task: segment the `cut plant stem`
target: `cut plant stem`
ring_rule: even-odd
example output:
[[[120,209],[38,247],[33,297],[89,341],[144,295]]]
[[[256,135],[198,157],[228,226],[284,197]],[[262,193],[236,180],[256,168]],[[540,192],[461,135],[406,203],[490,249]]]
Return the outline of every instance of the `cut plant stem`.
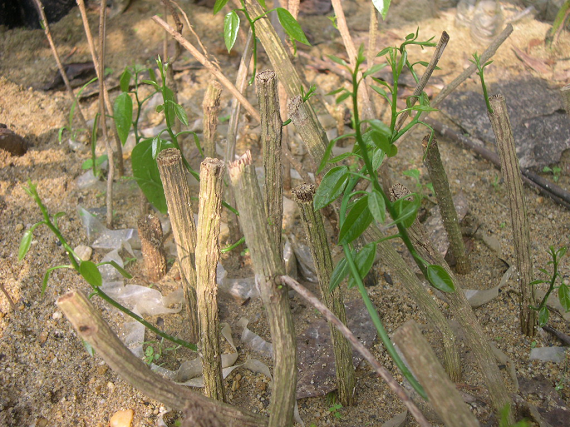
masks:
[[[254,427],[267,425],[267,419],[258,415],[247,412],[233,406],[211,399],[166,379],[151,370],[143,361],[135,356],[118,338],[91,303],[81,292],[71,291],[58,299],[58,306],[72,324],[80,338],[89,343],[111,368],[134,387],[149,397],[157,400],[175,410],[198,410],[205,414],[205,420],[211,424],[194,424],[198,426],[223,425],[229,427]]]
[[[51,49],[59,71],[65,84],[67,93],[72,103],[75,104],[83,128],[88,129],[88,127],[80,105],[74,94],[74,93],[58,53],[50,31],[49,25],[44,10],[43,4],[38,0],[34,0],[36,8],[40,17],[40,23],[43,28]]]
[[[113,108],[111,104],[109,95],[105,84],[104,83],[104,73],[100,74],[100,68],[96,50],[89,24],[84,0],[77,0],[77,2],[81,16],[92,59],[99,81],[103,83],[104,100],[106,108],[106,112],[109,116],[113,116]],[[115,143],[115,148],[117,151],[117,160],[118,176],[124,176],[124,166],[122,152],[122,146],[115,127],[113,127],[113,132]]]
[[[104,142],[107,154],[109,168],[107,174],[106,209],[106,225],[108,229],[113,229],[113,185],[115,170],[115,163],[113,154],[113,150],[108,140],[106,116],[105,111],[105,102],[107,94],[104,90],[104,77],[105,51],[106,29],[106,7],[100,8],[99,33],[99,61],[98,65],[99,87],[99,105],[100,123]]]
[[[333,262],[321,214],[313,209],[313,200],[316,188],[311,184],[303,184],[292,189],[295,200],[300,209],[304,228],[315,267],[322,299],[327,307],[342,323],[346,324],[346,315],[341,288],[337,287],[331,292],[329,288],[330,281],[333,270]],[[356,381],[354,367],[352,361],[352,351],[349,343],[333,325],[329,324],[331,331],[331,336],[334,354],[339,401],[344,406],[354,405],[354,394]]]
[[[537,318],[537,312],[530,307],[536,305],[535,296],[535,289],[529,285],[533,279],[532,266],[530,254],[530,234],[522,183],[520,168],[516,152],[515,143],[504,97],[500,94],[490,97],[490,103],[494,113],[488,113],[496,139],[497,148],[501,159],[501,169],[505,182],[508,194],[512,225],[516,262],[520,291],[520,320],[521,332],[530,337],[534,337]]]
[[[435,137],[430,141],[430,133],[424,137],[422,143],[425,153],[425,158],[424,163],[428,170],[429,176],[433,186],[442,218],[443,223],[449,242],[451,252],[456,261],[456,269],[459,274],[467,274],[471,269],[470,262],[466,252],[456,210],[453,201],[446,173],[442,163],[438,145]]]
[[[178,149],[172,148],[161,151],[157,157],[157,163],[163,185],[172,228],[177,250],[179,266],[182,274],[184,293],[190,324],[188,330],[190,341],[195,343],[199,341],[199,326],[197,314],[196,279],[195,261],[196,229],[191,204],[190,188],[188,184],[186,170],[183,164],[181,154]]]
[[[327,320],[335,326],[352,345],[366,360],[372,367],[377,374],[386,382],[389,387],[402,401],[406,406],[410,412],[422,427],[429,427],[430,425],[424,416],[406,393],[402,386],[394,379],[388,370],[381,366],[371,353],[334,314],[307,289],[289,276],[281,276],[280,280],[293,289],[319,311]]]
[[[461,363],[456,343],[457,339],[455,333],[450,326],[448,321],[432,297],[427,291],[426,287],[418,278],[416,274],[408,265],[401,256],[394,248],[390,242],[384,240],[377,244],[377,258],[381,260],[385,266],[394,276],[399,277],[401,283],[425,315],[431,325],[441,333],[443,344],[443,358],[446,371],[449,377],[455,382],[460,382],[462,377]],[[364,232],[367,242],[378,241],[382,240],[385,236],[378,227],[372,226]]]
[[[239,219],[249,250],[262,300],[267,311],[274,352],[274,375],[269,426],[281,426],[285,427],[293,424],[297,374],[295,337],[287,289],[276,282],[276,278],[284,274],[284,267],[280,252],[267,226],[267,221],[262,198],[251,156],[248,150],[243,156],[229,165],[229,174],[240,214]]]
[[[270,237],[278,249],[280,255],[282,258],[282,238],[283,204],[283,180],[281,156],[282,132],[282,122],[279,110],[278,85],[275,72],[269,70],[258,73],[255,80],[261,118],[261,140],[265,173],[265,207]]]
[[[204,378],[205,394],[209,397],[225,402],[225,394],[223,381],[219,332],[220,327],[218,314],[216,270],[220,255],[219,243],[221,204],[224,164],[220,159],[207,158],[201,163],[200,178],[199,219],[200,226],[197,231],[196,260],[198,315],[200,324],[201,352]]]
[[[445,426],[479,427],[479,423],[472,413],[455,386],[446,375],[437,357],[415,322],[410,320],[396,330],[394,334],[394,340],[418,378],[425,386],[432,407],[444,422]]]
[[[216,133],[218,122],[218,115],[220,111],[220,98],[222,90],[221,84],[216,80],[212,80],[207,87],[202,106],[203,110],[203,126],[204,130],[203,147],[205,157],[213,158],[217,157],[216,150]]]
[[[494,355],[483,330],[464,293],[459,281],[440,253],[433,248],[423,225],[416,220],[408,229],[408,236],[417,249],[420,256],[428,262],[443,267],[454,284],[455,292],[450,292],[445,294],[448,300],[451,311],[455,320],[462,326],[468,345],[471,349],[480,368],[488,388],[493,405],[498,415],[506,404],[512,405],[510,396],[495,360]],[[405,187],[400,186],[403,191],[409,192]]]
[[[138,233],[141,241],[141,247],[145,268],[146,274],[149,280],[153,282],[158,282],[166,273],[167,268],[166,257],[163,246],[163,233],[160,219],[154,215],[150,214],[142,216],[137,222]]]

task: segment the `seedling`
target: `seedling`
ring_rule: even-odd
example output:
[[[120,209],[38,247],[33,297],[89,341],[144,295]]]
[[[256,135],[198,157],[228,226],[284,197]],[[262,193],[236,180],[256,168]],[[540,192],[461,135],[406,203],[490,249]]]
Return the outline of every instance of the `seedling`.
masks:
[[[62,144],[63,135],[66,130],[70,135],[70,140],[76,140],[79,133],[87,131],[84,129],[74,129],[73,124],[73,120],[76,106],[80,97],[82,93],[86,88],[89,85],[97,80],[97,78],[93,78],[88,82],[84,85],[81,88],[77,94],[75,101],[72,104],[68,118],[68,122],[66,125],[59,129],[58,136],[58,141]]]
[[[19,249],[18,260],[22,261],[29,251],[35,229],[41,225],[45,225],[52,231],[67,253],[71,265],[61,265],[52,267],[47,270],[42,281],[41,292],[42,297],[47,287],[47,285],[52,271],[63,268],[72,269],[81,275],[88,284],[92,287],[93,291],[89,297],[96,295],[103,299],[108,303],[139,322],[160,336],[179,345],[186,347],[197,352],[197,347],[193,344],[169,335],[161,331],[145,320],[140,316],[120,304],[105,293],[101,288],[103,281],[102,276],[98,267],[105,265],[112,265],[124,278],[131,278],[131,275],[114,261],[95,263],[91,261],[84,261],[80,259],[67,242],[58,226],[58,219],[66,214],[60,211],[51,217],[47,209],[41,199],[34,184],[28,179],[28,186],[23,188],[26,192],[36,203],[40,209],[44,218],[43,220],[38,222],[25,232],[22,238]]]
[[[547,166],[545,166],[542,171],[542,172],[546,173],[550,173],[554,176],[553,177],[554,182],[558,182],[560,178],[561,170],[562,170],[560,167],[556,166],[554,166],[551,168]]]
[[[484,97],[488,112],[493,114],[493,110],[491,107],[484,78],[484,68],[491,64],[494,61],[487,61],[485,64],[481,65],[480,58],[476,52],[472,55],[474,59],[469,61],[476,65],[478,70],[477,74],[480,78]]]
[[[544,297],[538,306],[532,306],[530,307],[538,312],[538,316],[539,326],[544,326],[547,324],[549,317],[549,310],[547,306],[547,302],[550,295],[555,289],[558,289],[558,296],[560,303],[566,312],[570,311],[570,292],[568,287],[559,271],[559,263],[561,258],[566,254],[567,248],[565,247],[555,250],[553,246],[550,246],[548,252],[551,258],[547,265],[552,265],[552,272],[549,280],[535,280],[529,284],[532,286],[545,283],[549,285],[548,289]],[[546,269],[540,268],[539,271],[548,276],[549,274]],[[555,284],[559,281],[559,285]]]
[[[342,414],[338,411],[343,408],[343,405],[339,403],[337,403],[327,409],[333,416],[335,418],[339,420],[342,419]]]
[[[420,171],[417,169],[409,169],[411,170],[404,171],[402,175],[408,176],[414,180],[416,188],[416,193],[422,195],[426,193],[430,194],[434,194],[434,191],[432,183],[422,184],[420,177]]]
[[[180,345],[167,348],[163,348],[164,340],[163,338],[161,341],[148,341],[143,343],[143,345],[147,345],[144,354],[143,360],[147,365],[156,364],[165,352],[166,353],[172,351],[176,352],[181,346]],[[156,345],[156,350],[154,346],[154,345]]]
[[[102,174],[100,167],[108,158],[107,154],[99,156],[96,155],[97,132],[97,128],[99,113],[97,113],[95,117],[92,129],[91,138],[91,158],[82,163],[82,170],[92,169],[93,173],[93,176],[98,177]]]

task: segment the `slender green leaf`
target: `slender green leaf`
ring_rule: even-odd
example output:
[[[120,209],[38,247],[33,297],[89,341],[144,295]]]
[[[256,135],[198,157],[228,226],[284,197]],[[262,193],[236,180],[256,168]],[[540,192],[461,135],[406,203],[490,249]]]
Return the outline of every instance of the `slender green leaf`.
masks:
[[[347,276],[349,273],[349,267],[346,258],[342,258],[338,263],[332,273],[329,286],[329,291],[333,291]]]
[[[350,152],[346,152],[342,154],[331,159],[330,160],[329,162],[332,163],[336,163],[341,161],[349,157],[354,156],[354,153]]]
[[[314,209],[318,210],[326,206],[332,202],[343,193],[345,187],[349,177],[349,172],[348,167],[343,165],[331,168],[323,178],[316,192],[313,203]]]
[[[133,107],[132,100],[129,94],[123,91],[115,100],[113,107],[114,120],[118,135],[122,145],[124,145],[127,139],[132,124],[133,116]]]
[[[170,128],[174,127],[175,109],[174,105],[176,105],[174,92],[166,86],[162,88],[162,93],[164,104],[164,112],[166,120],[167,126]]]
[[[129,91],[130,83],[132,76],[132,74],[128,68],[126,68],[121,75],[120,80],[120,88],[121,92],[127,92]]]
[[[354,136],[354,134],[345,134],[331,140],[328,145],[326,149],[318,169],[316,173],[319,173],[324,169],[328,162],[329,157],[336,142],[340,140],[341,139]]]
[[[380,149],[376,149],[374,152],[372,160],[373,169],[377,171],[382,164],[385,157],[385,155],[384,151]]]
[[[326,94],[325,96],[328,96],[335,95],[347,89],[343,88],[345,87],[341,87],[341,88],[334,90]]]
[[[427,105],[423,105],[417,104],[419,105],[414,105],[413,107],[409,108],[414,111],[428,112],[435,111],[439,111],[435,108],[433,108]]]
[[[142,79],[141,83],[148,84],[152,86],[153,86],[156,91],[160,91],[160,87],[155,81],[151,80],[145,80],[147,79],[143,80]],[[149,71],[153,69],[149,68]]]
[[[374,218],[377,223],[382,224],[384,223],[386,215],[386,208],[385,201],[382,195],[376,190],[372,190],[368,198],[368,207]]]
[[[24,232],[24,233],[21,240],[19,248],[18,256],[18,260],[20,261],[25,257],[29,250],[33,237],[33,229],[29,229]]]
[[[387,66],[387,63],[382,63],[380,64],[376,64],[370,68],[363,74],[363,78],[365,78],[368,76],[376,73],[382,69]]]
[[[368,207],[368,195],[365,195],[356,202],[342,223],[339,234],[339,244],[341,245],[348,244],[358,238],[370,224],[374,219]]]
[[[570,311],[570,295],[568,286],[563,283],[559,286],[558,291],[558,295],[560,303],[566,312]]]
[[[334,55],[328,55],[329,58],[334,62],[339,64],[340,65],[347,66],[347,65],[346,61]]]
[[[438,265],[429,265],[427,268],[427,278],[431,285],[437,289],[444,292],[454,292],[455,288],[454,284],[451,278],[447,272],[444,268]]]
[[[133,175],[141,189],[147,198],[161,213],[165,214],[167,209],[164,191],[156,162],[153,157],[152,152],[152,146],[153,140],[148,139],[141,142],[135,146],[131,154]]]
[[[102,285],[102,277],[100,272],[96,264],[91,261],[82,261],[79,266],[79,272],[84,279],[94,288],[97,288]]]
[[[179,104],[173,102],[174,110],[176,115],[180,121],[180,122],[186,126],[189,124],[188,117],[183,107]]]
[[[390,6],[391,0],[372,0],[372,2],[375,7],[381,15],[384,20],[386,20],[386,17]]]
[[[407,196],[404,198],[398,199],[393,205],[397,215],[397,218],[395,218],[393,223],[389,224],[392,225],[402,223],[405,228],[410,227],[413,223],[416,217],[421,204],[421,198],[413,193],[410,195],[414,198],[411,200],[406,200]]]
[[[108,156],[109,155],[105,154],[98,157],[97,156],[96,162],[96,166],[100,166],[101,165],[106,161],[108,160]]]
[[[281,8],[277,8],[276,10],[278,18],[284,30],[290,38],[294,40],[304,44],[310,46],[310,44],[305,35],[300,25],[287,9]]]
[[[352,95],[352,93],[347,91],[338,96],[336,100],[336,104],[340,104],[343,101],[348,98]]]
[[[219,11],[223,9],[223,8],[228,2],[228,0],[216,0],[215,5],[214,3],[213,13],[214,15],[218,13]]]
[[[98,266],[106,265],[110,265],[114,267],[122,276],[128,279],[132,278],[132,274],[131,276],[127,271],[114,261],[107,261],[109,262],[104,262],[96,264]]]
[[[547,324],[549,317],[549,311],[547,307],[545,306],[543,306],[539,311],[538,318],[539,326],[543,327],[544,326]]]
[[[239,32],[240,19],[239,15],[233,10],[227,14],[224,19],[224,39],[226,47],[229,53],[233,47],[237,38],[238,30]]]
[[[92,159],[88,159],[83,162],[81,167],[82,167],[83,170],[87,170],[92,168],[93,164],[93,160]]]
[[[257,0],[260,5],[263,9],[267,9],[265,0]]]
[[[74,268],[70,265],[60,265],[58,266],[52,267],[47,270],[42,281],[41,296],[43,296],[47,287],[47,284],[49,280],[52,271],[59,269],[67,268],[71,269]]]
[[[354,258],[355,263],[360,277],[363,278],[366,276],[372,267],[375,260],[377,247],[376,243],[370,243],[362,248]],[[351,273],[348,284],[348,288],[352,288],[356,285],[356,281]]]
[[[148,68],[150,83],[148,84],[156,84],[157,82],[157,80],[155,72],[153,68],[151,67]]]

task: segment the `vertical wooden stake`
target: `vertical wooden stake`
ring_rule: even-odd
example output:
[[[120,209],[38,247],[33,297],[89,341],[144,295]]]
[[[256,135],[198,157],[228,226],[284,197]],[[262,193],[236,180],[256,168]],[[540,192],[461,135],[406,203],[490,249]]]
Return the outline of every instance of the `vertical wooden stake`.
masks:
[[[346,325],[346,314],[340,287],[335,288],[332,292],[328,290],[333,268],[333,263],[321,214],[313,209],[313,200],[315,192],[315,186],[311,184],[303,184],[292,189],[294,199],[300,208],[305,232],[308,238],[309,246],[314,262],[321,294],[326,306],[342,323]],[[329,323],[334,353],[339,398],[340,402],[344,407],[354,404],[354,392],[356,381],[354,367],[352,361],[352,353],[350,344],[333,325]]]
[[[201,347],[205,392],[206,396],[225,402],[225,396],[222,372],[217,295],[216,269],[220,256],[219,243],[221,204],[224,164],[220,159],[207,158],[201,163],[200,178],[199,227],[197,232],[196,261],[198,313],[201,335]]]
[[[280,254],[282,254],[281,238],[283,214],[283,182],[281,156],[282,123],[279,112],[278,85],[275,72],[268,70],[256,74],[256,86],[261,118],[261,138],[263,153],[263,160],[265,171],[265,204],[267,217],[269,224],[270,237],[276,245]]]
[[[182,162],[182,156],[178,149],[173,148],[162,151],[157,157],[157,162],[165,193],[172,228],[177,249],[179,265],[182,273],[185,299],[187,304],[187,312],[190,319],[189,336],[189,342],[197,343],[199,339],[199,325],[197,315],[196,279],[195,261],[196,231],[190,198],[190,190],[187,180],[187,175]]]
[[[530,337],[535,335],[535,326],[537,322],[537,312],[530,307],[536,306],[535,295],[535,289],[530,284],[533,279],[532,266],[530,255],[530,235],[523,190],[520,168],[516,152],[516,148],[504,97],[500,94],[490,97],[490,103],[494,113],[488,113],[496,139],[497,146],[501,161],[501,168],[508,192],[514,241],[517,270],[521,294],[520,305],[520,320],[521,332]]]
[[[293,425],[293,413],[295,401],[297,373],[296,358],[296,344],[287,288],[278,283],[277,278],[285,272],[280,252],[268,228],[263,202],[252,162],[251,154],[248,150],[243,156],[229,165],[229,174],[240,214],[239,219],[250,253],[261,297],[266,308],[274,350],[274,376],[269,426],[276,427],[288,427]]]
[[[465,274],[469,272],[471,268],[468,256],[466,252],[458,219],[445,170],[443,166],[437,142],[434,137],[429,144],[429,134],[421,141],[425,151],[425,163],[434,189],[440,210],[445,230],[449,240],[451,252],[457,262],[456,267],[457,272],[461,274]]]
[[[167,266],[165,253],[163,247],[163,233],[161,224],[159,218],[151,214],[140,217],[137,223],[139,237],[141,241],[141,247],[147,278],[153,282],[157,282],[166,274]]]
[[[204,137],[203,144],[204,156],[212,158],[217,157],[216,152],[216,143],[215,138],[218,122],[218,116],[220,109],[220,98],[222,90],[221,84],[216,80],[212,80],[207,87],[206,93],[204,97],[202,106],[203,110],[203,117]]]
[[[418,380],[423,386],[434,409],[444,422],[445,426],[452,427],[460,426],[465,427],[479,427],[479,423],[466,404],[456,388],[447,376],[436,355],[414,321],[408,321],[396,331],[393,338],[406,359]]]

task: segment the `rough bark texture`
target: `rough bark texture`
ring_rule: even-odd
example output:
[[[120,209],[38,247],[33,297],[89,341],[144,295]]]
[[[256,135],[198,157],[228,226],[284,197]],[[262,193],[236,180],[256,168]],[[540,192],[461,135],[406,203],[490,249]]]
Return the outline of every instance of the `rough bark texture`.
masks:
[[[414,321],[408,321],[394,333],[394,340],[410,365],[413,372],[426,391],[430,402],[435,411],[442,419],[447,427],[478,427],[479,423],[466,404],[456,388],[447,376],[436,355]]]
[[[459,281],[440,253],[433,248],[423,225],[416,220],[407,230],[410,238],[419,255],[429,263],[442,266],[449,275],[455,286],[455,292],[446,293],[450,308],[454,318],[462,326],[468,345],[471,349],[480,368],[490,394],[491,400],[497,414],[508,404],[512,407],[512,402],[491,348],[484,332],[463,291]],[[395,199],[411,192],[402,185],[397,185],[398,189],[391,191]],[[511,423],[515,419],[511,416]]]
[[[432,297],[427,291],[414,272],[406,263],[402,257],[394,248],[389,241],[382,241],[377,246],[377,256],[391,273],[400,279],[401,283],[425,315],[428,320],[442,335],[443,347],[443,358],[446,371],[449,377],[455,382],[459,382],[462,376],[461,363],[456,344],[456,336],[445,317]],[[376,241],[386,236],[376,227],[369,227],[365,232],[365,236],[368,242]]]
[[[267,69],[256,76],[256,86],[261,118],[261,139],[263,154],[263,161],[265,172],[265,206],[270,237],[274,242],[279,251],[280,257],[282,257],[282,246],[283,196],[283,181],[281,155],[282,131],[282,122],[279,111],[278,84],[275,73]]]
[[[304,227],[315,266],[322,298],[326,306],[342,323],[346,325],[346,314],[340,287],[336,287],[333,291],[329,291],[329,284],[334,267],[324,226],[320,212],[313,210],[313,200],[316,188],[311,184],[303,184],[291,190],[300,209]],[[329,323],[335,360],[337,384],[340,403],[344,406],[352,405],[354,401],[354,392],[356,381],[350,344],[343,336],[341,332]]]
[[[516,264],[521,295],[520,304],[520,324],[522,333],[530,337],[535,336],[535,326],[537,322],[537,312],[530,307],[536,305],[534,287],[528,284],[533,280],[532,265],[530,254],[530,236],[520,168],[516,152],[516,148],[504,97],[500,94],[490,98],[490,102],[493,112],[488,114],[495,134],[497,146],[501,161],[501,171],[503,175],[508,193],[515,250]]]
[[[205,390],[206,396],[225,402],[225,395],[223,382],[219,333],[219,319],[218,315],[216,270],[220,255],[219,243],[221,204],[224,165],[221,160],[206,158],[201,165],[200,179],[199,226],[197,233],[196,259],[198,314],[201,336],[201,349]]]
[[[153,282],[159,281],[166,273],[167,268],[166,257],[163,247],[163,233],[161,224],[159,218],[151,214],[144,216],[138,220],[137,224],[139,237],[141,241],[141,247],[146,274],[148,279]]]
[[[424,164],[426,165],[437,199],[445,230],[447,234],[450,246],[450,250],[456,261],[456,269],[458,273],[465,274],[469,272],[471,268],[469,259],[466,252],[460,227],[446,173],[442,163],[438,145],[435,137],[429,143],[429,134],[422,141],[425,152],[425,159]]]
[[[109,366],[131,385],[148,396],[159,401],[175,410],[201,413],[204,422],[211,419],[211,423],[195,424],[202,426],[214,426],[223,425],[229,427],[255,427],[267,425],[267,419],[232,406],[206,397],[189,389],[166,379],[151,370],[143,361],[132,354],[114,333],[91,303],[81,292],[71,291],[58,299],[58,305],[73,326],[80,338],[86,341],[94,348],[97,355],[103,358]]]
[[[173,148],[162,151],[157,157],[157,162],[165,193],[168,209],[177,250],[179,266],[183,276],[184,292],[187,308],[187,312],[190,319],[189,340],[195,344],[199,341],[199,325],[197,315],[196,276],[195,263],[196,229],[191,205],[190,190],[187,180],[187,175],[182,162],[182,158],[179,150]]]
[[[220,109],[220,98],[222,90],[221,84],[216,80],[212,80],[207,87],[202,106],[203,110],[203,136],[204,134],[203,143],[204,156],[212,158],[216,157],[216,143],[215,138],[218,122],[218,116]]]
[[[257,283],[267,313],[274,350],[274,376],[269,426],[291,426],[293,422],[293,411],[295,403],[296,384],[297,374],[295,337],[287,290],[276,282],[276,278],[283,275],[284,268],[280,253],[268,230],[263,202],[252,162],[251,154],[248,150],[242,157],[229,165],[229,174],[240,214],[240,222],[252,260]]]

